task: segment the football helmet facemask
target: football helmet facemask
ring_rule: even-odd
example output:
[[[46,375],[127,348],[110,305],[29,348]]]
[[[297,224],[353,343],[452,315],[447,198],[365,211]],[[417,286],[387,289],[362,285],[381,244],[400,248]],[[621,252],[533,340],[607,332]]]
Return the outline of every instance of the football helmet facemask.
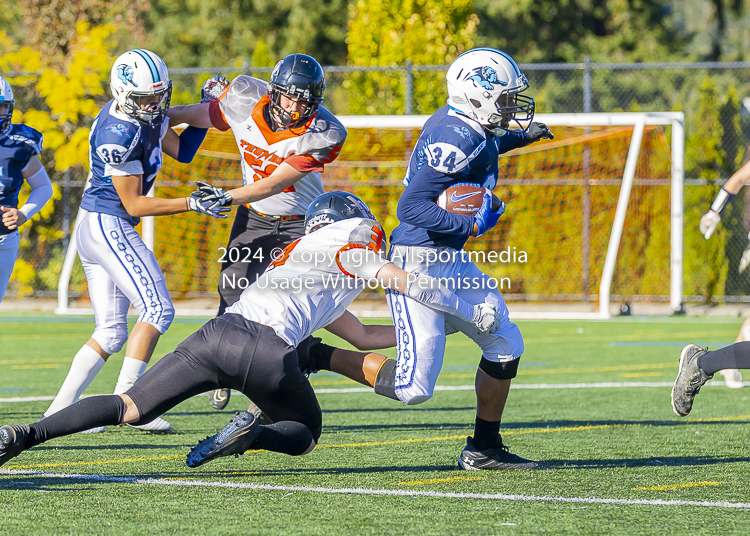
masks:
[[[331,191],[318,196],[310,205],[306,213],[305,222],[305,234],[308,234],[322,227],[338,221],[354,218],[358,218],[375,219],[375,218],[368,206],[359,198],[351,193],[343,191]]]
[[[505,131],[512,122],[525,131],[533,119],[535,108],[534,99],[522,94],[530,85],[512,58],[501,51],[489,48],[478,48],[463,53],[451,64],[446,75],[448,92],[449,97],[447,101],[450,107],[459,112],[470,117],[491,130]]]
[[[318,107],[323,101],[323,95],[326,85],[323,69],[315,59],[305,54],[291,54],[277,63],[272,73],[268,88],[272,109],[272,116],[283,128],[288,128],[300,122],[304,122],[314,115]],[[290,112],[283,107],[280,100],[282,95],[303,103],[301,110]]]
[[[3,136],[7,134],[11,127],[11,121],[15,102],[12,88],[5,78],[0,76],[0,105],[6,105],[6,109],[4,113],[0,115],[0,136]]]
[[[172,83],[168,75],[168,71],[165,63],[159,56],[152,52],[144,49],[136,49],[127,52],[118,57],[114,62],[111,73],[111,91],[121,111],[142,123],[153,125],[160,124],[163,120],[170,106],[172,90]]]

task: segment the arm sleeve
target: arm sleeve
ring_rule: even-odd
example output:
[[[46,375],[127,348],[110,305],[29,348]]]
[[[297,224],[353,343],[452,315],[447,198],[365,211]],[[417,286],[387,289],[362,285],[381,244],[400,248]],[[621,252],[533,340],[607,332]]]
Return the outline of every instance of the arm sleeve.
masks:
[[[297,155],[295,154],[283,160],[299,172],[322,172],[324,169],[324,165],[308,155]]]
[[[205,137],[209,129],[187,126],[179,136],[179,147],[177,160],[182,163],[190,163],[193,159],[205,138]]]
[[[411,298],[433,309],[447,313],[469,322],[473,319],[474,311],[474,307],[451,291],[436,279],[426,275],[410,273],[407,279],[407,284],[405,294]]]
[[[530,142],[526,131],[509,130],[506,134],[498,139],[498,143],[499,153],[502,154],[517,148],[527,146]]]
[[[28,221],[51,199],[53,192],[52,184],[43,165],[38,171],[26,179],[32,190],[26,203],[18,210],[26,216]]]
[[[209,105],[209,115],[212,125],[218,130],[223,132],[229,130],[230,127],[225,118],[219,104],[220,100],[212,100]]]

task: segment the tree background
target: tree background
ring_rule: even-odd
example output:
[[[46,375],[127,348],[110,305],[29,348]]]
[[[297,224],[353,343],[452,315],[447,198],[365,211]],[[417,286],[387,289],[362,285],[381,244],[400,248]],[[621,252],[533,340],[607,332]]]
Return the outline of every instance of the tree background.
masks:
[[[53,291],[62,259],[63,225],[59,185],[65,176],[82,181],[87,172],[87,132],[97,111],[108,98],[109,67],[113,58],[126,50],[142,46],[161,54],[171,69],[188,67],[236,69],[233,73],[271,65],[292,51],[312,54],[324,65],[373,66],[446,65],[463,51],[476,46],[497,47],[509,53],[520,63],[581,63],[586,56],[599,63],[725,61],[744,61],[750,52],[750,0],[137,0],[18,0],[0,12],[0,71],[4,74],[21,71],[40,75],[12,78],[18,101],[15,121],[24,121],[45,133],[44,162],[55,183],[56,203],[48,205],[22,233],[22,259],[13,275],[18,292]],[[735,275],[748,224],[743,196],[732,205],[718,235],[708,242],[696,239],[693,225],[720,185],[746,158],[749,108],[742,101],[750,91],[750,71],[692,71],[676,68],[655,72],[594,70],[592,77],[592,110],[685,110],[688,134],[686,167],[689,176],[706,184],[686,187],[686,275],[686,292],[705,296],[747,293],[750,285]],[[327,100],[339,114],[405,113],[405,80],[402,73],[330,73]],[[581,74],[528,70],[539,112],[581,111],[582,83]],[[430,113],[446,100],[442,72],[415,71],[413,113]],[[194,102],[204,74],[175,79],[174,103]],[[379,139],[375,147],[386,154],[405,142],[399,136]]]

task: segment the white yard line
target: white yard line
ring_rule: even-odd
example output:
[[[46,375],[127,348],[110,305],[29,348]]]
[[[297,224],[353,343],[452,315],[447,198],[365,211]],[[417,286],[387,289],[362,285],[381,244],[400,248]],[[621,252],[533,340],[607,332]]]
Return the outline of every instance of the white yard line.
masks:
[[[90,475],[59,473],[49,473],[20,470],[0,470],[0,475],[12,475],[35,476],[45,478],[68,479],[109,483],[123,483],[193,487],[208,487],[257,490],[263,491],[299,492],[355,495],[398,496],[438,498],[496,500],[501,501],[523,501],[591,504],[647,505],[652,506],[690,506],[746,509],[750,509],[750,503],[738,503],[723,501],[702,501],[597,498],[593,497],[563,497],[505,494],[465,493],[410,490],[397,490],[358,488],[336,488],[274,485],[213,481],[187,480],[172,480],[153,478],[121,477],[102,475]]]
[[[511,389],[579,389],[602,388],[634,388],[638,387],[653,388],[671,387],[673,382],[602,382],[598,383],[578,383],[556,384],[512,384]],[[372,388],[361,387],[336,389],[330,388],[316,388],[315,393],[320,394],[336,394],[373,392]],[[0,398],[0,403],[47,401],[53,400],[55,396],[38,396],[36,397],[22,397]],[[444,386],[436,386],[434,391],[473,391],[475,385]],[[707,382],[706,387],[724,387],[724,381]],[[750,386],[750,382],[744,382],[745,387]]]

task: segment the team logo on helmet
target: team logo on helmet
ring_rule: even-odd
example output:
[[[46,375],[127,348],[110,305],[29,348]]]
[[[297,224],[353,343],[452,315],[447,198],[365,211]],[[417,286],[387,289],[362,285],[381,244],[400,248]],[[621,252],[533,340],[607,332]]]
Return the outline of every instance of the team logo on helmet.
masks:
[[[126,64],[122,64],[117,66],[118,78],[127,86],[128,83],[130,83],[135,87],[139,87],[133,80],[134,76],[134,72],[131,66]]]
[[[495,70],[487,66],[478,67],[469,72],[464,78],[464,81],[470,80],[474,83],[475,87],[481,87],[487,90],[494,90],[494,84],[499,84],[503,86],[508,86],[507,82],[500,80]]]

